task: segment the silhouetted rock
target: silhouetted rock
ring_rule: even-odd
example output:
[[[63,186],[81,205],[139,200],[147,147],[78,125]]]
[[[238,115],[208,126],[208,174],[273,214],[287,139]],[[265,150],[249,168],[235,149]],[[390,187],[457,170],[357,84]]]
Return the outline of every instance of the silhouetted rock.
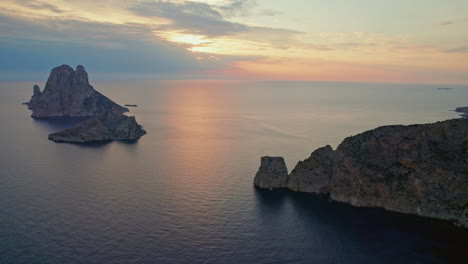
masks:
[[[31,116],[35,118],[56,117],[87,117],[96,116],[105,112],[114,106],[120,113],[128,112],[128,109],[121,106],[112,101],[108,98],[95,90],[88,82],[88,75],[83,66],[78,65],[75,72],[69,65],[63,65],[52,69],[43,92],[41,92],[39,86],[34,85],[33,90],[33,96],[27,105],[33,112]]]
[[[259,169],[254,179],[254,185],[259,187],[268,189],[279,188],[284,188],[288,185],[286,184],[288,175],[287,169],[283,157],[270,157],[266,156],[261,158],[261,164]]]
[[[119,108],[114,107],[106,112],[92,119],[85,122],[74,128],[55,133],[49,135],[49,139],[56,142],[79,143],[98,142],[115,140],[134,141],[146,134],[146,131],[138,124],[133,116],[127,116],[121,113]]]
[[[310,157],[297,165],[288,177],[287,185],[290,190],[317,193],[328,193],[332,200],[348,203],[355,206],[380,207],[393,211],[455,221],[468,228],[468,120],[461,118],[430,124],[404,126],[400,125],[380,127],[345,139],[334,152],[329,146],[314,151]],[[262,176],[264,182],[268,182],[268,178],[277,179],[276,174],[263,169]]]

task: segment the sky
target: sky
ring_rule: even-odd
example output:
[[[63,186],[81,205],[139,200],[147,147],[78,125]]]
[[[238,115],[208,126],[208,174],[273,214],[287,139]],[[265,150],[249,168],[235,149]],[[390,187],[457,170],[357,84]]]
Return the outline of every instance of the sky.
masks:
[[[468,0],[225,0],[201,0],[197,1],[161,0],[1,0],[0,5],[0,80],[41,78],[54,67],[63,64],[84,65],[91,75],[154,79],[233,79],[321,81],[417,83],[468,84]]]

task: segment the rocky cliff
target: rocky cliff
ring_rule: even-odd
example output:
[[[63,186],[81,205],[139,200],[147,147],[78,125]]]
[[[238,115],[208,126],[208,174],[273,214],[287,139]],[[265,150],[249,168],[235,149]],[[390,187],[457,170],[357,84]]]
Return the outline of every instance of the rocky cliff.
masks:
[[[129,110],[117,104],[105,96],[98,92],[89,84],[88,75],[83,66],[77,66],[75,72],[68,64],[53,68],[42,93],[38,85],[34,85],[33,90],[33,95],[31,99],[27,104],[29,109],[33,110],[32,117],[36,118],[55,117],[86,117],[95,116],[103,113],[113,107],[122,113],[126,112]]]
[[[399,125],[380,127],[345,139],[334,152],[329,146],[314,151],[308,159],[299,162],[288,177],[286,182],[278,187],[256,185],[263,188],[288,188],[294,191],[328,194],[332,200],[348,203],[355,206],[380,207],[388,210],[454,221],[467,227],[468,221],[468,120],[461,118],[430,124],[403,126]],[[262,177],[268,178],[267,174]]]
[[[287,182],[287,187],[291,190],[299,192],[308,192],[320,194],[328,194],[330,191],[330,185],[333,161],[334,150],[328,145],[318,149],[313,152],[310,157],[305,160],[298,163],[289,176]]]
[[[280,188],[285,186],[287,182],[288,174],[284,159],[281,157],[272,157],[266,156],[261,158],[261,164],[259,169],[254,179],[254,184],[259,187],[264,188],[270,189],[275,188]]]
[[[99,142],[115,140],[134,141],[146,134],[146,131],[138,124],[133,116],[127,116],[121,113],[119,108],[114,107],[104,113],[94,118],[83,123],[76,127],[59,132],[50,134],[48,138],[56,142],[78,143]]]

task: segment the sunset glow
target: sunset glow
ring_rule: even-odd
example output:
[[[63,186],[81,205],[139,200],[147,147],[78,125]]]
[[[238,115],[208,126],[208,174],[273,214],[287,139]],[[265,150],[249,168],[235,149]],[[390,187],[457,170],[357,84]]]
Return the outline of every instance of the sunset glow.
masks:
[[[119,49],[157,55],[162,54],[171,60],[167,52],[162,51],[160,47],[168,48],[181,59],[192,62],[180,62],[184,66],[201,63],[199,67],[192,66],[174,75],[190,72],[190,76],[210,72],[217,78],[244,78],[302,80],[405,82],[468,83],[468,34],[466,30],[468,5],[466,1],[439,2],[435,1],[414,1],[411,5],[405,1],[388,2],[359,0],[353,3],[341,1],[341,7],[320,1],[242,1],[238,0],[200,1],[126,1],[120,0],[106,1],[96,5],[95,1],[86,0],[77,2],[64,0],[19,1],[7,0],[0,3],[1,42],[8,47],[16,47],[15,42],[53,42],[59,45],[82,43],[88,47]],[[152,71],[156,76],[161,73],[156,68]],[[144,46],[144,50],[135,46]]]

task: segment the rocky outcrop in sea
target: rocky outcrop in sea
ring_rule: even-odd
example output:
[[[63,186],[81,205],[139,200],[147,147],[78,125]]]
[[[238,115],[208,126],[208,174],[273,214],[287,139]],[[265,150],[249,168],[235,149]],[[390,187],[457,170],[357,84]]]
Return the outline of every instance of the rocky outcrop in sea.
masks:
[[[102,142],[115,140],[126,141],[133,141],[137,140],[142,136],[146,134],[146,131],[136,122],[135,117],[122,114],[118,108],[113,107],[106,112],[94,118],[83,123],[76,127],[48,135],[48,138],[56,142],[81,143]]]
[[[123,114],[129,110],[117,104],[105,96],[98,92],[89,84],[88,75],[83,66],[79,65],[75,71],[68,65],[63,65],[53,69],[47,81],[44,91],[41,92],[39,86],[34,85],[32,98],[27,104],[29,109],[33,111],[32,117],[37,118],[65,117],[69,118],[86,117],[92,118],[76,127],[55,133],[49,135],[49,139],[58,142],[78,143],[99,142],[117,140],[133,141],[137,140],[147,132],[138,124],[133,116],[127,116]]]
[[[262,188],[287,188],[294,191],[329,195],[330,199],[361,207],[379,207],[393,211],[453,221],[468,228],[468,119],[461,118],[429,124],[404,126],[398,125],[381,127],[346,138],[334,151],[329,145],[314,151],[308,159],[299,162],[285,181],[278,185],[276,173],[269,174],[261,168],[262,185],[257,184],[259,180],[254,180],[255,185]]]
[[[288,174],[285,162],[282,157],[272,157],[266,156],[261,158],[261,164],[259,169],[254,179],[254,184],[259,187],[271,189],[276,188],[280,188],[284,186],[287,182]]]
[[[128,112],[128,109],[117,104],[97,91],[89,84],[88,75],[83,66],[79,65],[74,71],[69,65],[63,65],[52,69],[52,70],[43,91],[41,91],[38,85],[34,85],[33,90],[33,95],[27,104],[29,109],[33,112],[31,116],[35,118],[58,117],[89,117],[96,116],[105,112],[112,108],[117,109],[120,113]]]
[[[461,116],[466,117],[468,117],[468,106],[466,107],[459,107],[454,110],[457,112],[463,113],[461,115]]]

